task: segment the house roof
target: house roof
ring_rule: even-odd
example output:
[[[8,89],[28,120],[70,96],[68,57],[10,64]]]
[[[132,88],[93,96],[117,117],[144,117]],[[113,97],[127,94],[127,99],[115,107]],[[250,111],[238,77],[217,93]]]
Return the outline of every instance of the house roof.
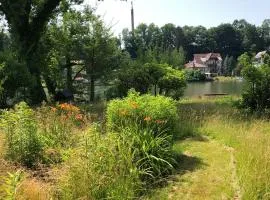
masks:
[[[217,59],[221,61],[222,61],[222,57],[221,57],[220,53],[206,53],[204,54],[195,54],[193,55],[194,57],[193,61],[188,62],[190,63],[185,64],[185,67],[188,68],[194,68],[192,67],[200,68],[207,67],[207,65],[205,65],[205,61],[206,62],[211,59]]]
[[[215,59],[222,60],[222,58],[220,54],[221,53],[208,53],[204,54],[194,54],[194,58],[193,62],[194,61],[197,63],[202,64],[209,60],[210,59]]]
[[[189,63],[185,64],[185,68],[203,68],[207,67],[207,65],[194,62],[195,61],[190,61]]]

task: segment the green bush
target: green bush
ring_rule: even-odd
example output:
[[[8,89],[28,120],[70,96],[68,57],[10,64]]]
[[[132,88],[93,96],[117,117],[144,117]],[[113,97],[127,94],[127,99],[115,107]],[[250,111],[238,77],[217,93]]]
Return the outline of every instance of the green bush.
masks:
[[[242,95],[242,99],[239,106],[242,108],[246,109],[248,111],[252,112],[265,113],[269,112],[270,106],[270,63],[267,58],[270,56],[266,55],[265,56],[265,63],[260,66],[255,66],[253,65],[251,60],[247,54],[244,54],[239,57],[239,65],[243,66],[242,73],[243,76],[245,80],[245,85],[244,90]]]
[[[139,93],[133,92],[135,91],[130,91],[127,97],[121,100],[119,99],[113,100],[108,104],[107,113],[107,124],[109,129],[115,131],[121,131],[121,129],[127,127],[131,127],[137,125],[144,129],[152,130],[156,135],[163,133],[174,135],[177,130],[177,121],[178,117],[177,112],[177,108],[174,101],[170,98],[162,96],[155,97],[150,95],[144,95],[140,96]]]
[[[129,148],[131,148],[133,156],[132,161],[140,174],[140,179],[145,186],[145,188],[150,187],[156,184],[165,176],[169,175],[172,171],[175,163],[173,149],[172,150],[173,142],[173,136],[177,130],[177,118],[178,120],[177,109],[174,100],[167,97],[161,96],[156,97],[149,95],[140,95],[134,91],[130,91],[127,97],[121,100],[114,100],[109,103],[107,111],[108,130],[117,132],[123,138],[126,144],[129,144]]]
[[[135,67],[131,67],[120,71],[118,75],[117,80],[114,87],[111,87],[107,92],[107,98],[110,99],[117,97],[123,97],[127,96],[128,90],[134,88],[138,92],[142,94],[148,93],[153,89],[155,96],[159,91],[159,94],[172,97],[172,98],[179,99],[180,96],[182,96],[184,89],[186,85],[186,82],[184,74],[182,70],[175,69],[171,66],[167,64],[147,63],[145,65],[141,66],[136,65]]]
[[[128,145],[132,152],[132,161],[140,175],[140,178],[145,188],[150,188],[158,184],[162,179],[164,177],[172,173],[173,167],[175,163],[175,157],[172,146],[172,135],[159,133],[161,134],[157,135],[150,129],[142,129],[137,126],[133,126],[125,128],[119,133],[123,140]]]
[[[186,80],[190,82],[199,81],[205,81],[206,79],[206,75],[199,70],[186,70],[185,73]]]
[[[184,88],[186,87],[186,80],[183,71],[178,70],[173,68],[169,66],[166,66],[166,74],[158,81],[158,85],[160,89],[160,94],[163,94],[163,92],[165,96],[168,96],[173,98],[177,100],[182,96],[184,92]]]
[[[16,105],[14,109],[8,111],[4,111],[2,115],[1,123],[1,127],[2,127],[6,136],[6,141],[7,149],[6,156],[10,159],[14,161],[22,164],[28,167],[32,167],[37,164],[37,162],[42,158],[43,146],[41,137],[38,133],[38,129],[37,124],[33,110],[28,107],[26,103],[23,102]]]
[[[71,147],[76,139],[76,134],[74,134],[75,131],[84,124],[84,115],[80,113],[80,109],[73,105],[65,103],[66,104],[60,104],[55,107],[51,107],[44,105],[36,110],[36,116],[38,123],[40,133],[44,136],[45,142],[47,147],[52,148],[67,148]]]

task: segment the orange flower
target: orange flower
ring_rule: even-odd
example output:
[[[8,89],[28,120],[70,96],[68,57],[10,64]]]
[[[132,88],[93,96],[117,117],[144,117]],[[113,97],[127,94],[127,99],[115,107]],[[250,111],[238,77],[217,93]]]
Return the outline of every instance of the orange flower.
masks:
[[[138,103],[134,102],[136,101],[131,101],[133,102],[130,102],[130,106],[134,109],[137,109],[139,107]]]
[[[156,120],[157,125],[158,124],[163,124],[167,122],[164,120]]]
[[[61,110],[69,111],[74,112],[78,112],[81,110],[79,108],[71,104],[65,103],[61,104],[59,106]]]
[[[151,121],[151,117],[146,117],[145,116],[144,121],[148,121],[146,122]]]
[[[82,121],[83,119],[83,115],[81,114],[77,114],[75,117],[76,120]]]

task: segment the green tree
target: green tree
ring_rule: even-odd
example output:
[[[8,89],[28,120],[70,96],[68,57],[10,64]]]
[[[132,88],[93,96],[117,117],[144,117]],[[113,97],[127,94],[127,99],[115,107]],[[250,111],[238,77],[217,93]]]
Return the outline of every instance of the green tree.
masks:
[[[240,56],[239,61],[243,67],[242,74],[245,79],[246,83],[246,86],[244,91],[242,95],[241,107],[253,112],[254,111],[264,112],[270,109],[270,100],[269,102],[270,96],[270,67],[269,62],[265,63],[261,66],[260,67],[256,67],[252,64],[251,60],[248,56],[244,54],[244,55]],[[267,62],[270,59],[266,59]]]
[[[15,1],[7,0],[1,0],[0,11],[5,17],[9,25],[9,31],[13,40],[15,49],[18,53],[18,62],[25,65],[32,77],[32,83],[28,86],[29,90],[29,94],[33,104],[40,102],[45,99],[45,94],[42,86],[41,75],[41,70],[38,64],[33,61],[34,55],[36,51],[39,41],[48,22],[53,15],[57,10],[61,2],[66,6],[73,2],[61,0],[40,0],[36,1],[22,0]],[[81,3],[81,1],[76,1],[77,3]]]
[[[171,66],[167,65],[162,66],[165,68],[166,72],[164,76],[160,79],[158,85],[160,89],[160,94],[165,94],[163,95],[172,97],[178,100],[183,94],[185,86],[186,86],[186,80],[184,72],[180,70],[174,69]]]
[[[231,24],[222,24],[217,27],[211,29],[210,32],[210,33],[214,39],[217,45],[215,50],[223,55],[231,55],[237,57],[241,51],[241,37],[239,32],[237,32]]]
[[[160,63],[166,63],[172,66],[177,69],[183,69],[185,62],[185,53],[182,47],[180,47],[179,50],[175,49],[171,51],[169,50],[166,51],[161,53],[160,58]]]
[[[237,61],[237,65],[235,70],[235,74],[237,75],[241,75],[241,72],[243,68],[248,66],[248,67],[252,65],[252,60],[248,53],[246,53],[242,54],[242,55],[238,57]]]

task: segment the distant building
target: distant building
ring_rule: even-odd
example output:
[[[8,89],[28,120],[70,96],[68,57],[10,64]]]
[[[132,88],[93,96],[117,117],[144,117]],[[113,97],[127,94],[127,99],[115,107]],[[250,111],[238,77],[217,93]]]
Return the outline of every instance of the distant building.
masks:
[[[207,53],[205,54],[195,54],[193,55],[194,57],[193,61],[188,62],[190,63],[185,64],[185,68],[189,70],[200,70],[201,72],[206,74],[207,78],[210,78],[216,76],[220,73],[222,65],[222,58],[220,54],[221,53]]]

